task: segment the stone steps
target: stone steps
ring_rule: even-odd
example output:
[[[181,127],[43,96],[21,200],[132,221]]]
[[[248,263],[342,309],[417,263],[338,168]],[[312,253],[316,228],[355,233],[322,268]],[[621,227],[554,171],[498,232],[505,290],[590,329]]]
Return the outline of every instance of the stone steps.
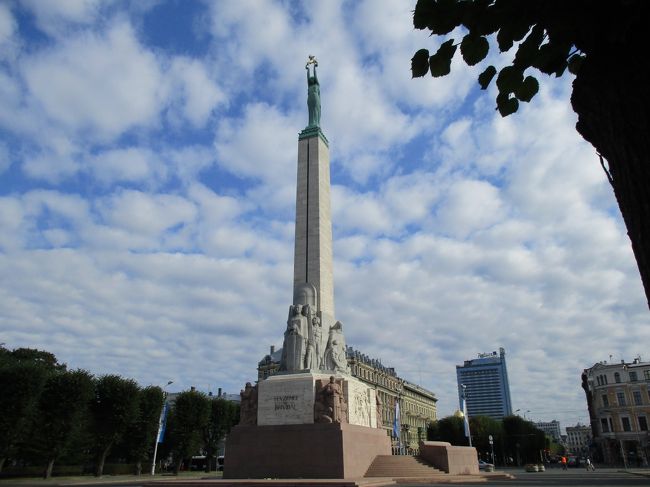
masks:
[[[432,477],[446,474],[442,471],[433,467],[418,457],[408,456],[384,455],[379,455],[373,461],[364,477],[416,478],[419,477]]]

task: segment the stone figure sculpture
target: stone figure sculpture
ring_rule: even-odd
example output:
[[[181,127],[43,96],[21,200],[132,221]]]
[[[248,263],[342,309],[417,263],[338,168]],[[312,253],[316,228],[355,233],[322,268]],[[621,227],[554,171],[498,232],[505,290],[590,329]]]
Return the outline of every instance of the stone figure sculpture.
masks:
[[[303,312],[303,305],[297,304],[290,307],[289,316],[287,323],[287,328],[285,332],[282,357],[281,361],[280,370],[287,371],[292,371],[303,370],[305,367],[305,358],[307,350],[307,343],[309,336],[309,326],[308,319]]]
[[[314,406],[314,420],[318,423],[329,422],[348,423],[347,412],[347,405],[343,396],[342,387],[342,379],[336,380],[334,376],[331,376],[328,383],[321,379],[317,381],[316,394]]]
[[[240,424],[245,425],[257,425],[257,409],[258,403],[257,386],[252,386],[251,382],[247,382],[244,389],[240,391],[240,396],[241,400],[240,405]]]
[[[377,427],[380,428],[383,426],[383,403],[379,395],[378,391],[377,390],[375,395],[376,403],[376,415]]]
[[[330,328],[327,346],[324,355],[324,369],[329,370],[349,373],[349,367],[346,356],[346,350],[341,321],[337,321],[335,325]]]
[[[320,97],[320,88],[317,76],[316,69],[318,63],[315,56],[310,55],[306,65],[307,74],[308,94],[307,103],[308,105],[309,121],[308,127],[319,127],[320,123],[321,110]],[[313,65],[313,76],[310,76],[310,65]]]
[[[320,318],[314,314],[310,321],[311,325],[309,329],[309,337],[305,364],[307,369],[320,369],[321,367],[323,357],[321,353],[322,327]]]

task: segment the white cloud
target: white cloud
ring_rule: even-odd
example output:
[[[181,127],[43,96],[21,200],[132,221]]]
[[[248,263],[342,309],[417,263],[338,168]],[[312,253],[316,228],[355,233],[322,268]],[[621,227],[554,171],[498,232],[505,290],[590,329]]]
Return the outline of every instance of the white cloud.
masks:
[[[259,102],[246,106],[242,119],[222,119],[217,128],[215,146],[219,165],[235,175],[262,182],[266,185],[272,185],[275,191],[287,185],[295,186],[295,166],[297,158],[297,131],[295,127],[300,126],[294,117],[283,114],[273,107]],[[291,200],[274,203],[290,204]]]
[[[497,188],[486,182],[474,180],[462,180],[454,184],[449,188],[445,202],[437,214],[442,229],[451,235],[462,239],[478,230],[486,228],[498,222],[505,216],[502,202]]]
[[[93,174],[98,180],[104,184],[109,184],[117,182],[141,182],[150,183],[161,179],[164,175],[165,167],[157,155],[148,149],[142,149],[132,147],[124,149],[117,149],[104,152],[92,157],[89,162]]]
[[[70,24],[88,24],[95,20],[99,12],[101,4],[108,5],[112,0],[105,1],[99,0],[22,0],[23,6],[32,10],[39,28],[50,35],[56,36],[61,35]]]
[[[145,236],[158,237],[161,233],[174,227],[192,223],[196,215],[196,206],[184,198],[178,196],[161,194],[157,195],[150,195],[139,191],[125,190],[100,203],[98,209],[107,222],[117,228]]]
[[[175,379],[175,387],[225,388],[233,393],[254,376],[256,363],[272,343],[280,347],[291,295],[297,136],[307,120],[304,62],[307,54],[318,55],[323,105],[323,128],[330,141],[337,318],[344,322],[347,341],[438,394],[441,417],[457,408],[454,365],[485,351],[506,347],[514,404],[534,412],[539,419],[586,420],[586,408],[578,380],[581,369],[611,354],[629,359],[650,337],[647,310],[627,235],[593,150],[576,135],[569,100],[571,79],[542,79],[540,93],[517,114],[504,119],[494,112],[494,91],[478,92],[475,73],[456,58],[450,77],[410,80],[409,59],[419,47],[435,48],[440,41],[411,29],[411,5],[379,0],[355,3],[219,2],[187,5],[193,19],[179,18],[174,35],[154,30],[166,3],[142,13],[145,7],[86,3],[66,4],[57,13],[55,3],[31,2],[38,27],[47,31],[35,42],[20,24],[11,36],[25,52],[0,68],[0,118],[6,162],[23,164],[22,171],[7,170],[0,196],[0,321],[6,345],[45,348],[73,367],[128,375],[146,384]],[[15,23],[31,15],[22,2],[12,4]],[[208,8],[211,31],[197,36],[196,23],[205,22]],[[148,43],[162,34],[165,43]]]
[[[173,77],[170,89],[182,104],[182,112],[185,118],[191,122],[196,128],[204,126],[214,109],[227,101],[224,93],[210,77],[205,67],[199,60],[179,57],[173,59],[169,74]]]
[[[156,57],[139,43],[132,28],[127,22],[114,23],[104,35],[98,35],[85,31],[53,48],[44,50],[25,60],[22,65],[22,71],[32,96],[43,108],[47,116],[73,130],[102,139],[112,139],[128,129],[155,123],[164,97],[161,87],[162,75]]]

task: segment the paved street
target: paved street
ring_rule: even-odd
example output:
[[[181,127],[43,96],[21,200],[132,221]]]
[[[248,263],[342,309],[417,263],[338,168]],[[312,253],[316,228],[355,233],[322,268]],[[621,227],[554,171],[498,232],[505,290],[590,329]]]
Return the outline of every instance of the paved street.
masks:
[[[517,470],[507,470],[507,472],[515,476],[515,480],[496,480],[481,484],[471,483],[453,485],[458,487],[483,485],[487,487],[500,486],[518,487],[523,486],[572,486],[597,486],[601,487],[618,486],[650,486],[650,470],[645,470],[645,476],[622,472],[617,469],[599,469],[594,472],[588,472],[582,469],[572,469],[565,471],[558,469],[552,469],[545,472],[529,473]],[[401,484],[405,487],[423,487],[427,485],[450,485],[448,484],[423,484]]]

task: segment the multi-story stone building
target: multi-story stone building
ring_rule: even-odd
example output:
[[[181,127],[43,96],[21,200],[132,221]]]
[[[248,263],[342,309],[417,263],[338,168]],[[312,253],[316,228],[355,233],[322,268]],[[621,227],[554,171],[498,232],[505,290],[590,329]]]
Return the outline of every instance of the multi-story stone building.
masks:
[[[499,352],[483,353],[478,355],[477,359],[466,360],[462,366],[458,365],[456,367],[458,389],[460,408],[463,407],[461,396],[464,388],[468,415],[470,417],[481,415],[490,417],[496,420],[500,420],[504,417],[512,414],[512,408],[506,364],[505,350],[500,347]]]
[[[548,437],[552,438],[555,442],[559,443],[561,440],[560,422],[556,420],[544,422],[536,422],[535,425],[538,429],[542,430]]]
[[[566,446],[569,451],[570,452],[576,455],[585,456],[589,454],[589,448],[592,442],[592,434],[591,427],[579,423],[574,426],[566,427]]]
[[[384,366],[380,360],[371,358],[355,349],[347,347],[347,358],[351,373],[355,377],[374,388],[382,404],[382,427],[391,435],[395,422],[396,403],[400,404],[400,437],[402,446],[414,449],[418,447],[419,440],[426,439],[426,433],[428,425],[437,420],[436,409],[437,398],[434,393],[416,384],[401,378],[397,375],[394,368]],[[269,353],[258,363],[258,380],[263,380],[277,372],[280,364],[282,349],[277,350],[272,346]]]
[[[602,461],[612,464],[626,463],[629,465],[648,466],[650,435],[648,425],[650,417],[650,362],[642,362],[639,357],[630,363],[623,361],[616,363],[600,362],[585,370],[582,375],[582,386],[585,391],[590,419],[590,425],[594,440],[594,454]]]

